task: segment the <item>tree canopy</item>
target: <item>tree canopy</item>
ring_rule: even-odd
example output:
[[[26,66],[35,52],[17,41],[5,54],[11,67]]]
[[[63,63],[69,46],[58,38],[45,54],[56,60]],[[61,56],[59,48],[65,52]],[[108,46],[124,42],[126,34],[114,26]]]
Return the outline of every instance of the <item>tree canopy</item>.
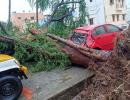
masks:
[[[37,3],[38,8],[42,11],[44,11],[48,9],[51,9],[52,12],[51,13],[48,17],[49,17],[49,21],[48,22],[50,23],[56,21],[61,21],[59,22],[63,21],[62,22],[65,20],[70,20],[70,15],[71,17],[72,15],[71,19],[72,18],[76,17],[73,14],[74,12],[78,14],[78,18],[80,22],[78,23],[83,24],[87,21],[85,19],[87,11],[86,9],[86,5],[85,0],[27,0],[33,8],[34,7],[35,7]],[[65,21],[68,22],[70,21]]]

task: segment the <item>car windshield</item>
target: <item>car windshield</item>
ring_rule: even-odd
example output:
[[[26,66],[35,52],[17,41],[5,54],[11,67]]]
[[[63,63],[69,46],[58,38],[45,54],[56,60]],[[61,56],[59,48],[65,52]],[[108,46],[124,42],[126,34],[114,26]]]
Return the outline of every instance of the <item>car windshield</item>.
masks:
[[[71,38],[72,41],[76,44],[80,44],[85,43],[85,39],[86,35],[87,34],[79,33],[74,32]]]

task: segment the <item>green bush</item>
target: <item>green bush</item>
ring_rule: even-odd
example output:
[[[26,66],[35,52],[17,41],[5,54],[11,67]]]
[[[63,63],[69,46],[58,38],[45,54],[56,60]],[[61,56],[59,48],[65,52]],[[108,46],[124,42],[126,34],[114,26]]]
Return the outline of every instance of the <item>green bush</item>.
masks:
[[[48,31],[50,33],[52,33],[61,37],[62,37],[66,38],[72,31],[71,27],[66,26],[61,22],[54,22],[53,24],[52,22],[50,26],[49,24]]]
[[[70,62],[67,55],[63,53],[63,52],[56,48],[56,43],[55,43],[52,41],[48,40],[46,36],[44,35],[37,35],[32,38],[36,41],[33,41],[29,40],[21,43],[21,41],[17,42],[15,46],[15,52],[14,56],[23,64],[30,67],[30,68],[33,72],[37,72],[46,70],[48,71],[55,68],[63,68],[69,64],[70,64]]]

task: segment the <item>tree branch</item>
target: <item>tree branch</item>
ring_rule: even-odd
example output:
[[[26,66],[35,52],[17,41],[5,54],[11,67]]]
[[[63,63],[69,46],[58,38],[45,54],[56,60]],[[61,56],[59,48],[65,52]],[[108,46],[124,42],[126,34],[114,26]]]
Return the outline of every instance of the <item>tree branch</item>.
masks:
[[[71,11],[66,12],[64,15],[59,18],[55,19],[51,19],[51,21],[60,21],[69,16],[74,10],[72,7]]]
[[[82,1],[71,1],[67,2],[69,1],[65,2],[63,1],[65,0],[61,0],[61,2],[57,4],[54,8],[53,13],[52,13],[49,21],[47,22],[50,23],[54,21],[60,21],[64,19],[64,18],[69,16],[71,12],[72,13],[74,11],[74,7],[70,10],[72,11],[69,11],[59,18],[55,19],[54,20],[54,16],[60,6],[72,3],[80,3]]]

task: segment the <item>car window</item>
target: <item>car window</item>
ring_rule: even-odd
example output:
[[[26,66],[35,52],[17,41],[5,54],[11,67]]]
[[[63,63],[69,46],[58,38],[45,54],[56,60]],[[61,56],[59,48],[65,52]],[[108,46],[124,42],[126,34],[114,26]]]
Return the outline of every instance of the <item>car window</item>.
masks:
[[[107,29],[108,33],[113,32],[119,32],[120,30],[121,29],[116,26],[112,25],[107,25]]]
[[[100,35],[101,34],[105,34],[106,32],[103,26],[99,26],[101,27],[97,27],[94,32],[93,35],[94,36]]]
[[[74,32],[71,38],[72,41],[76,44],[80,44],[85,42],[86,34],[80,33],[78,33]]]

